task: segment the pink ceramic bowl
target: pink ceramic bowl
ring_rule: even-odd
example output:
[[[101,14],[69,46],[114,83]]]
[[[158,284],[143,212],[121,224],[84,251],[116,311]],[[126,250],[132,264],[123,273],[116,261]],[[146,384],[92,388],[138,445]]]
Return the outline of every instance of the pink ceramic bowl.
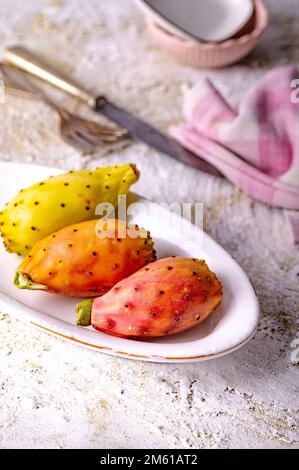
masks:
[[[254,15],[240,34],[230,39],[220,43],[202,43],[198,41],[186,40],[175,35],[167,31],[149,17],[147,19],[148,26],[156,42],[179,62],[196,67],[206,67],[211,68],[222,67],[233,64],[246,56],[255,48],[268,24],[268,13],[264,5],[261,0],[254,0],[255,6]]]

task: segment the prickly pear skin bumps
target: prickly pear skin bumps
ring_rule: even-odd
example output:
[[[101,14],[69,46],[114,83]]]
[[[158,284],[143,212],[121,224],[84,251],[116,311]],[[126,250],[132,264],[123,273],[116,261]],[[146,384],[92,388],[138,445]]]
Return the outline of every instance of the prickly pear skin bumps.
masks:
[[[214,273],[210,271],[205,261],[186,258],[176,258],[172,257],[159,260],[143,268],[129,277],[121,281],[105,295],[93,301],[91,315],[91,324],[95,329],[115,336],[131,338],[148,338],[179,333],[189,329],[197,325],[209,316],[216,308],[222,298],[222,289],[221,284]],[[80,307],[77,307],[77,313],[80,313]]]
[[[69,296],[90,297],[104,294],[123,278],[130,275],[157,258],[149,232],[143,229],[139,229],[140,236],[133,238],[128,237],[122,238],[98,237],[98,224],[101,223],[101,229],[105,229],[105,221],[91,220],[67,227],[49,236],[37,243],[18,268],[15,279],[15,284],[18,288],[37,290],[45,290],[46,292],[63,294]],[[126,229],[125,222],[116,221],[116,234],[119,225],[123,223]]]
[[[20,191],[14,199],[6,205],[0,214],[0,231],[7,251],[17,253],[24,256],[30,252],[35,243],[54,232],[66,226],[94,218],[96,206],[103,201],[117,206],[118,195],[127,195],[131,185],[138,180],[139,172],[133,164],[125,164],[116,166],[96,169],[92,171],[87,170],[73,171],[49,178]]]

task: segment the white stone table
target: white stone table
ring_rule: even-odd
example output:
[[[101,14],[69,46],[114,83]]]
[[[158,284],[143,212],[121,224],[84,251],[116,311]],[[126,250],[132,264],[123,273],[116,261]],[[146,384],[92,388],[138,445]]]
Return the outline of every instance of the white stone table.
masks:
[[[190,365],[151,364],[116,358],[83,349],[53,337],[7,315],[5,311],[0,312],[0,447],[35,447],[62,448],[77,447],[128,448],[277,447],[291,448],[299,446],[296,416],[298,401],[298,367],[291,361],[292,343],[297,334],[299,274],[299,249],[293,245],[290,230],[283,213],[252,200],[228,182],[205,175],[157,153],[138,142],[103,148],[97,154],[85,156],[62,142],[59,136],[56,116],[45,104],[8,96],[1,108],[0,160],[6,161],[37,162],[68,169],[89,168],[114,162],[137,162],[142,176],[136,190],[155,201],[204,201],[205,229],[235,257],[249,275],[258,293],[262,308],[261,322],[256,337],[240,350],[222,359]],[[271,26],[257,50],[237,66],[217,71],[201,71],[175,63],[154,45],[133,2],[129,0],[9,0],[0,0],[0,50],[9,45],[23,43],[45,55],[50,63],[58,64],[65,72],[98,93],[105,93],[120,104],[165,130],[171,124],[180,122],[180,87],[183,82],[195,83],[203,74],[212,77],[234,105],[244,91],[261,75],[275,65],[299,61],[299,12],[297,0],[266,1],[271,10]]]

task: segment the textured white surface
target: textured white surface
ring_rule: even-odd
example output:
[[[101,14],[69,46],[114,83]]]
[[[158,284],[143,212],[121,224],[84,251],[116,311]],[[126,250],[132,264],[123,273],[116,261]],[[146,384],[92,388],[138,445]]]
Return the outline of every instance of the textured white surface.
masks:
[[[10,317],[3,311],[0,316],[0,447],[143,447],[298,447],[298,367],[291,361],[292,343],[297,334],[299,269],[299,250],[292,243],[289,227],[282,212],[251,200],[227,182],[201,174],[147,148],[141,143],[125,143],[116,147],[104,147],[94,155],[82,155],[62,142],[59,137],[56,117],[45,105],[8,96],[1,108],[0,159],[5,160],[45,163],[63,168],[91,167],[114,162],[135,161],[141,170],[142,177],[136,187],[140,193],[157,201],[203,201],[205,205],[205,229],[237,259],[251,278],[260,298],[262,313],[260,327],[254,339],[242,349],[225,358],[195,365],[165,365],[141,363],[111,357],[82,349],[50,336]],[[96,92],[105,93],[120,104],[164,130],[171,124],[180,122],[180,87],[183,82],[193,83],[204,74],[214,78],[225,94],[234,103],[255,79],[276,64],[299,63],[298,25],[299,19],[297,0],[266,1],[271,10],[271,25],[258,49],[238,66],[218,71],[200,71],[176,64],[153,45],[134,2],[127,0],[67,0],[29,1],[13,0],[6,2],[1,0],[0,48],[17,43],[25,43]]]

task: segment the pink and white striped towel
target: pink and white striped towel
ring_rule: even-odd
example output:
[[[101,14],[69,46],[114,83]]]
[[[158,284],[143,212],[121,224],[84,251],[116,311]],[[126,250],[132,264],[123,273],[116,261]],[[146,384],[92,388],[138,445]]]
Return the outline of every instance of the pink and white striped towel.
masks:
[[[170,133],[186,147],[204,158],[222,172],[228,179],[241,188],[249,195],[266,203],[286,209],[292,226],[295,242],[299,244],[299,72],[294,65],[275,69],[267,74],[253,87],[247,93],[240,104],[238,112],[231,107],[215,87],[208,79],[185,92],[183,111],[187,121],[187,127],[171,127]]]

